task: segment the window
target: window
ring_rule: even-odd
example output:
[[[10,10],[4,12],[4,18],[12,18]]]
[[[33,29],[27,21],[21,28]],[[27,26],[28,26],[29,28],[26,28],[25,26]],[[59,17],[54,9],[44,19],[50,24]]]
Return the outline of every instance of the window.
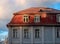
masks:
[[[40,16],[35,16],[34,18],[34,22],[40,22]]]
[[[29,22],[29,16],[24,16],[24,22]]]
[[[60,28],[58,26],[57,29],[57,38],[60,38]]]
[[[39,29],[35,29],[35,38],[39,38]]]
[[[17,38],[17,29],[13,29],[13,38]]]
[[[60,22],[60,15],[58,18],[58,22]]]
[[[28,29],[24,29],[24,38],[27,39],[29,38],[29,33]]]
[[[55,17],[57,17],[57,22],[60,22],[60,14],[59,14]]]

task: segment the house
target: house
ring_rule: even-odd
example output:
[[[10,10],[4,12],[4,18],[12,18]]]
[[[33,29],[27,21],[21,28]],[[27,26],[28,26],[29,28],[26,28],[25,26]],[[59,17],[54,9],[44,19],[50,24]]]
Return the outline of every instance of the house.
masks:
[[[14,13],[13,12],[13,17],[11,21],[7,24],[7,26],[9,30],[9,44],[60,44],[60,10],[57,10],[52,8],[40,7],[33,7],[28,9],[27,9]]]

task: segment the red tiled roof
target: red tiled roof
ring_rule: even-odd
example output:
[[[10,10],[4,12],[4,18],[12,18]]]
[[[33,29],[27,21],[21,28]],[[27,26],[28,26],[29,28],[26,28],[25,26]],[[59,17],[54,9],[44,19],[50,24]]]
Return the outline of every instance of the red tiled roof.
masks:
[[[56,18],[56,14],[60,13],[60,11],[55,9],[47,8],[37,7],[33,7],[31,8],[17,12],[18,13],[14,13],[14,15],[11,21],[9,21],[11,22],[6,25],[9,26],[17,26],[24,25],[22,26],[26,25],[24,26],[31,25],[56,25],[57,23]],[[37,23],[34,23],[34,16],[35,14],[39,14],[41,17],[41,20],[40,18],[41,21]],[[30,18],[28,23],[25,23],[23,20],[23,15],[26,14],[30,15]],[[42,17],[45,13],[46,14],[46,18],[44,18]],[[51,18],[52,16],[52,20]],[[41,15],[41,13],[42,13],[42,14]],[[47,13],[48,13],[48,14],[47,15]],[[53,14],[54,14],[54,15],[53,16]]]

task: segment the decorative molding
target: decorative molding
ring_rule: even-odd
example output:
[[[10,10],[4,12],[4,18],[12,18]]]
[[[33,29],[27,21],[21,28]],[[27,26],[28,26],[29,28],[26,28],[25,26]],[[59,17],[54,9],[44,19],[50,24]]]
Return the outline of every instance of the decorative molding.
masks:
[[[42,44],[44,44],[44,27],[42,27]]]
[[[53,38],[53,44],[55,44],[55,27],[53,27],[53,36],[52,34]]]
[[[22,37],[23,34],[22,29],[23,31],[23,27],[20,27],[20,44],[24,43],[22,42],[23,38],[22,40],[23,35]]]
[[[34,40],[33,41],[34,37],[33,33],[34,31],[32,30],[34,30],[32,26],[30,30],[31,32],[31,44],[35,43],[33,42]]]

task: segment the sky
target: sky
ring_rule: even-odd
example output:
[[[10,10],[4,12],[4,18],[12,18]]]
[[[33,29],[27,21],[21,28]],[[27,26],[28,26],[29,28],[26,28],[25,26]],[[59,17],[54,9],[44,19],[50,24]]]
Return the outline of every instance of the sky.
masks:
[[[8,28],[6,26],[9,23],[13,16],[13,13],[17,12],[17,11],[20,11],[27,8],[30,8],[30,7],[48,7],[48,8],[54,8],[60,10],[60,0],[0,0],[0,30],[2,30],[0,31],[1,33],[0,33],[0,36],[3,33],[4,36],[4,32],[8,32]],[[5,34],[6,35],[7,33]],[[2,31],[2,32],[1,31]]]

